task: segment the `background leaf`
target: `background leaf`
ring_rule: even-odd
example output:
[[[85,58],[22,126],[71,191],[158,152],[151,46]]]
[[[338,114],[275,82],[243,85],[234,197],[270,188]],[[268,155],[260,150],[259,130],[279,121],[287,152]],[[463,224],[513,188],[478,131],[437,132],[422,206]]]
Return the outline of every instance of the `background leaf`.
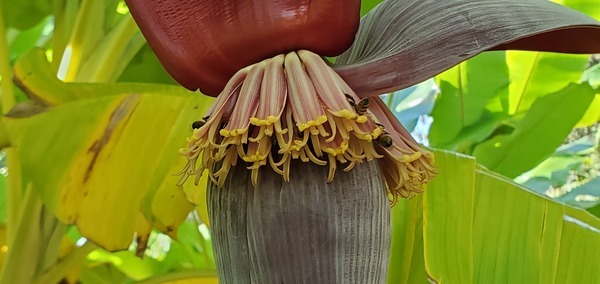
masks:
[[[507,62],[510,69],[510,114],[522,113],[528,110],[537,98],[556,92],[564,88],[571,82],[579,82],[582,73],[588,60],[589,56],[550,53],[546,53],[515,51],[508,51]]]
[[[436,79],[440,87],[441,92],[431,114],[434,119],[430,132],[429,139],[432,146],[448,149],[457,149],[458,145],[467,141],[479,142],[489,135],[495,127],[499,119],[507,116],[508,93],[509,79],[505,52],[488,52],[475,57],[439,75]]]
[[[4,17],[7,27],[14,27],[20,30],[26,30],[36,25],[52,12],[52,0],[2,0],[0,3],[3,7]]]
[[[581,85],[571,85],[560,91],[537,100],[525,117],[516,124],[513,132],[505,135],[499,135],[481,144],[475,148],[474,154],[482,164],[492,170],[509,177],[514,177],[530,169],[547,157],[559,146],[574,126],[580,119],[594,97],[594,90],[587,84]]]

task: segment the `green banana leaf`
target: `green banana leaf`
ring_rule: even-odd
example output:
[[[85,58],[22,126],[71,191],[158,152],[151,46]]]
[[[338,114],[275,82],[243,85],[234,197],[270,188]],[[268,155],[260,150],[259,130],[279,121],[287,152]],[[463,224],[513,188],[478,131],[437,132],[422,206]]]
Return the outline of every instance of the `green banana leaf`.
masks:
[[[429,184],[425,194],[410,200],[403,200],[393,208],[393,225],[392,255],[388,283],[600,283],[600,272],[597,268],[597,258],[600,253],[600,220],[584,210],[561,204],[526,189],[477,165],[474,158],[444,151],[436,151],[437,164],[441,174]]]

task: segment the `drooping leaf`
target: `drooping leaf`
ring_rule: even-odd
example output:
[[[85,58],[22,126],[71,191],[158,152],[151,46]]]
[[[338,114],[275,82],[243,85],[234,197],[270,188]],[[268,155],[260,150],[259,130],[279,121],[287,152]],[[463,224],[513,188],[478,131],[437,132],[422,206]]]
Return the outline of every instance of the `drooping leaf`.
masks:
[[[581,118],[594,97],[594,91],[588,84],[576,85],[572,84],[558,92],[539,98],[522,120],[518,121],[513,132],[509,134],[497,135],[476,147],[473,153],[480,163],[492,170],[509,177],[515,177],[537,165],[552,153],[562,142],[574,126]]]
[[[77,224],[84,236],[111,250],[126,248],[131,241],[137,212],[141,210],[154,226],[166,232],[173,230],[193,207],[184,196],[181,188],[175,186],[178,178],[173,175],[186,161],[178,155],[178,149],[184,146],[184,138],[191,133],[190,123],[202,116],[209,105],[209,99],[173,86],[134,84],[65,84],[50,76],[49,64],[36,65],[41,54],[35,52],[21,60],[16,69],[17,81],[34,98],[49,104],[47,111],[36,115],[17,118],[4,118],[12,144],[17,145],[25,176],[40,193],[45,202],[64,222]]]
[[[600,23],[589,17],[554,3],[542,0],[501,0],[497,1],[485,0],[470,0],[452,1],[429,0],[391,1],[387,0],[381,4],[364,17],[353,46],[340,57],[339,64],[336,69],[355,91],[362,96],[370,96],[388,92],[403,88],[424,80],[483,51],[494,49],[516,49],[582,53],[600,52]]]

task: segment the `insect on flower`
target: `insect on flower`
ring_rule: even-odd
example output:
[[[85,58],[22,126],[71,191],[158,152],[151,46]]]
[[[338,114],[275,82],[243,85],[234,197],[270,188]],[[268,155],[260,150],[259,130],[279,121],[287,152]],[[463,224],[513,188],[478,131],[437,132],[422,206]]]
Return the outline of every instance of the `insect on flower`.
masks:
[[[370,102],[368,98],[364,98],[360,100],[358,104],[355,101],[350,95],[346,94],[345,95],[346,97],[349,102],[354,108],[357,114],[359,115],[363,115],[366,113],[369,106]]]

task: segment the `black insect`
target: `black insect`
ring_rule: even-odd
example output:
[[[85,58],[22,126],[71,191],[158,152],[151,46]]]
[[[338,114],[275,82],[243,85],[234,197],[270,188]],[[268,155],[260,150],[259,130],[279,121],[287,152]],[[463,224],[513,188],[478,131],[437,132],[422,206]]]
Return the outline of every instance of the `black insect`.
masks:
[[[209,116],[206,116],[201,119],[202,120],[194,121],[192,124],[192,129],[198,129],[205,125],[207,120],[208,120]]]
[[[361,99],[357,104],[354,98],[347,94],[345,94],[346,97],[348,101],[353,107],[358,115],[362,115],[366,113],[369,106],[370,102],[368,98]]]

